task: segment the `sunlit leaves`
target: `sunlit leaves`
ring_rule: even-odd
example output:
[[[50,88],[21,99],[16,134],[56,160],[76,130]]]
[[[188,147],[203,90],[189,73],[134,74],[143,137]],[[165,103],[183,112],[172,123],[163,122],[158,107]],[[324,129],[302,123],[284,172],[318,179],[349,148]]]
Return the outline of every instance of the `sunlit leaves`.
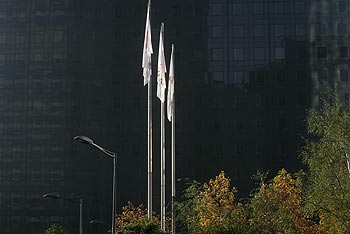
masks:
[[[131,202],[128,202],[128,205],[124,206],[121,213],[117,214],[116,223],[117,229],[117,233],[121,233],[123,234],[130,233],[128,234],[137,233],[152,233],[156,234],[157,233],[161,233],[159,228],[160,226],[160,221],[158,216],[153,212],[152,219],[153,223],[148,221],[147,210],[142,204],[138,206],[134,206]],[[166,229],[169,230],[170,219],[166,219]]]
[[[309,220],[302,205],[302,190],[300,184],[292,175],[287,173],[283,168],[274,179],[269,184],[262,184],[259,190],[251,200],[252,216],[251,221],[252,225],[256,226],[260,229],[265,231],[268,233],[306,233],[317,233],[317,225]]]
[[[333,93],[320,111],[313,110],[309,113],[308,124],[308,132],[310,136],[305,147],[302,152],[303,159],[309,168],[308,185],[307,183],[305,201],[311,211],[319,213],[320,217],[320,223],[323,233],[350,233],[350,177],[348,163],[350,152],[350,113],[348,109],[343,107],[339,104],[338,96]]]
[[[237,192],[236,188],[230,186],[230,179],[225,176],[224,172],[221,172],[215,179],[211,179],[208,183],[201,185],[197,183],[192,184],[185,192],[184,196],[185,200],[177,205],[181,222],[185,223],[187,232],[196,234],[203,233],[236,233],[232,231],[240,229],[240,230],[247,229],[244,225],[249,223],[245,218],[243,206],[235,201],[235,193]]]

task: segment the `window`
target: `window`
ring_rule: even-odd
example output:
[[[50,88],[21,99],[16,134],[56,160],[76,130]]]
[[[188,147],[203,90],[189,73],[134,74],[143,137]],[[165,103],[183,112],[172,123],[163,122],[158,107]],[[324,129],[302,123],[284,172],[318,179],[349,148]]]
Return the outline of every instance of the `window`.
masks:
[[[224,5],[222,4],[212,4],[211,7],[211,12],[212,14],[210,15],[223,15],[224,13]]]
[[[222,72],[213,72],[212,75],[212,80],[215,82],[223,82],[224,77],[224,73]]]
[[[115,32],[114,36],[114,40],[117,41],[122,41],[123,37],[122,31],[117,31],[119,32]]]
[[[254,14],[256,15],[260,15],[264,13],[263,3],[254,3]]]
[[[278,97],[278,105],[281,106],[285,106],[286,102],[286,100],[285,96],[281,95],[279,96]]]
[[[318,71],[318,80],[321,81],[327,81],[328,79],[328,71],[325,69]]]
[[[274,5],[274,14],[281,14],[285,13],[285,9],[286,9],[285,7],[285,3],[283,2],[275,2]]]
[[[53,39],[52,37],[53,42],[57,43],[65,41],[64,40],[64,32],[62,31],[54,31],[53,34]]]
[[[296,75],[297,77],[297,81],[300,82],[304,82],[306,79],[306,72],[304,71],[297,71]]]
[[[264,130],[264,121],[262,120],[257,120],[256,123],[256,130],[259,132],[263,132]]]
[[[257,107],[262,107],[263,105],[263,96],[259,94],[257,94],[256,97],[255,103]]]
[[[213,49],[212,52],[213,57],[212,57],[214,61],[223,60],[224,56],[224,52],[223,49]]]
[[[327,47],[317,47],[317,57],[320,58],[327,58]]]
[[[321,13],[327,13],[329,12],[331,8],[330,3],[328,0],[321,0],[317,1],[319,2],[319,7],[318,11]],[[333,0],[332,2],[334,2]]]
[[[285,59],[285,48],[275,48],[275,59],[280,60]]]
[[[242,4],[241,4],[236,3],[232,5],[233,16],[234,15],[238,15],[242,14],[242,10],[243,10]]]
[[[340,58],[348,58],[348,47],[346,47],[342,46],[344,47],[339,47],[339,54]]]
[[[22,33],[16,33],[15,37],[15,41],[17,44],[21,44],[24,43],[25,39],[24,34]]]
[[[24,54],[16,54],[15,56],[15,60],[16,64],[24,64],[25,58]]]
[[[211,29],[211,36],[214,38],[218,38],[223,37],[224,31],[223,26],[213,26]]]
[[[348,70],[345,69],[341,69],[340,72],[340,80],[343,81],[348,81]]]
[[[53,56],[54,60],[54,63],[63,63],[66,57],[65,52],[65,50],[61,48],[56,48],[56,49]]]
[[[0,54],[0,64],[5,64],[6,60],[6,55],[4,54]]]
[[[241,25],[234,25],[233,28],[233,37],[243,37],[243,26]]]
[[[297,59],[302,59],[306,58],[306,48],[304,47],[297,47]]]
[[[285,118],[281,118],[280,120],[279,118],[278,124],[280,132],[281,131],[283,131],[287,129],[287,120]]]
[[[305,94],[298,94],[298,105],[302,107],[305,107],[307,103],[307,98]]]
[[[296,2],[295,5],[295,13],[304,13],[305,11],[305,6],[304,2]]]
[[[0,44],[2,44],[6,43],[6,34],[5,33],[1,33],[0,36]]]
[[[285,82],[286,78],[286,73],[283,71],[278,71],[276,74],[277,81],[280,82]]]
[[[317,27],[316,29],[317,35],[323,35],[321,36],[327,35],[327,25],[326,23],[322,23],[315,26]]]
[[[275,25],[274,28],[274,36],[281,36],[285,35],[285,25],[281,24],[277,24],[279,25]]]
[[[216,154],[218,158],[222,158],[223,154],[223,145],[221,144],[216,144]]]
[[[234,72],[234,85],[239,85],[244,83],[244,73],[241,71],[236,71],[238,72]]]
[[[284,143],[280,143],[279,145],[280,153],[281,155],[285,155],[287,152],[287,145]],[[286,129],[286,125],[284,129],[279,129],[281,130],[285,130]]]
[[[43,62],[43,55],[39,53],[35,53],[34,55],[33,53],[34,61],[35,63],[39,63]]]
[[[296,24],[296,35],[299,36],[304,36],[305,34],[305,24]]]
[[[257,71],[256,78],[256,83],[264,83],[264,79],[265,75],[263,71],[259,71],[258,73]]]
[[[343,13],[341,12],[346,12],[347,8],[346,10],[347,5],[346,7],[346,1],[345,0],[342,0],[338,1],[338,12]]]
[[[255,48],[254,51],[254,56],[255,60],[264,60],[265,57],[264,48]]]
[[[345,23],[337,23],[337,34],[342,35],[347,33],[347,24]]]
[[[234,60],[239,61],[243,60],[244,58],[244,49],[242,48],[234,48],[233,54],[234,56]]]
[[[254,36],[259,37],[265,36],[264,35],[264,25],[254,25]]]

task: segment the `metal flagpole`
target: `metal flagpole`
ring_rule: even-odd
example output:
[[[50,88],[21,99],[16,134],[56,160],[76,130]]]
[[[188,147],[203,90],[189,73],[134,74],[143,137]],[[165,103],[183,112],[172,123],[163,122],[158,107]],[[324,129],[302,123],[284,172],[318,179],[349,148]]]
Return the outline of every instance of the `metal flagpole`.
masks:
[[[163,41],[164,41],[164,23],[161,24],[159,43],[158,61],[157,84],[157,97],[160,99],[161,109],[160,117],[161,121],[161,133],[160,142],[161,150],[160,148],[161,156],[160,154],[161,160],[160,176],[161,178],[161,189],[160,193],[161,197],[160,206],[161,226],[161,230],[165,233],[165,199],[166,201],[165,192],[165,125],[164,106],[165,98],[166,80],[165,76],[166,70],[166,66]]]
[[[171,126],[172,132],[171,149],[171,153],[172,177],[171,175],[172,183],[172,191],[171,208],[172,230],[172,234],[175,234],[175,216],[174,205],[176,194],[176,189],[175,191],[176,186],[175,183],[176,183],[175,162],[175,96],[174,89],[175,91],[174,66],[174,45],[172,45],[171,60],[170,64],[169,81],[169,90],[171,93],[171,97],[168,96],[168,99],[171,98],[171,104],[170,102],[171,108]],[[170,82],[172,82],[172,87],[170,87]]]
[[[172,234],[175,234],[175,220],[174,203],[176,195],[175,184],[176,180],[175,175],[175,98],[173,97],[173,105],[172,124],[172,143],[171,141],[172,147],[172,154],[171,158],[172,162]]]
[[[148,85],[148,218],[152,223],[152,81],[150,78]]]
[[[148,157],[147,155],[148,166],[147,173],[148,173],[147,177],[148,183],[147,190],[148,199],[147,197],[148,218],[152,223],[152,82],[151,78],[152,72],[151,56],[153,52],[151,37],[150,9],[151,0],[149,0],[147,8],[146,24],[145,29],[145,34],[142,65],[143,71],[144,81],[144,85],[148,84],[148,126],[147,130],[148,140]]]
[[[161,103],[161,229],[164,233],[165,231],[165,202],[166,198],[165,185],[166,181],[165,180],[165,124],[164,107],[164,103],[165,102]]]
[[[152,138],[152,81],[151,77],[150,77],[148,85],[148,218],[151,223],[152,221],[152,166]],[[150,12],[151,0],[149,0],[148,6],[148,10],[149,16],[150,18]]]

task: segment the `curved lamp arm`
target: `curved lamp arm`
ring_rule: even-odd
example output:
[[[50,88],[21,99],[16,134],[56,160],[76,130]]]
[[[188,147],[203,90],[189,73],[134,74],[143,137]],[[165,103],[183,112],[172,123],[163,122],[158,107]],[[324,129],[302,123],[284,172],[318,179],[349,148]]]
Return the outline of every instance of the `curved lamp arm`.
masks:
[[[113,158],[117,156],[117,154],[116,153],[109,150],[105,149],[102,147],[93,142],[93,140],[88,137],[84,136],[76,136],[75,135],[74,140],[76,140],[84,144],[88,144],[93,146],[100,150],[101,151],[105,154]]]

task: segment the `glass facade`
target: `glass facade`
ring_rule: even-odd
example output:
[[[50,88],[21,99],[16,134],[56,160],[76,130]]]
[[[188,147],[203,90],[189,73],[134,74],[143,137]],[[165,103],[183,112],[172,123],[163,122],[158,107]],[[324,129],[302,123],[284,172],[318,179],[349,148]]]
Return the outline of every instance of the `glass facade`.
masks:
[[[222,103],[210,106],[209,118],[205,124],[216,118],[223,127],[217,132],[211,135],[208,141],[215,145],[221,142],[224,155],[215,169],[207,168],[213,173],[220,168],[225,168],[229,175],[233,175],[233,183],[237,184],[239,189],[243,187],[244,195],[252,188],[249,184],[250,177],[259,167],[274,171],[284,167],[293,171],[301,166],[296,156],[302,144],[301,136],[305,133],[306,109],[319,107],[321,98],[336,84],[345,103],[348,103],[349,92],[348,79],[348,27],[349,17],[348,2],[324,0],[319,1],[287,0],[274,1],[270,0],[227,1],[217,0],[209,0],[209,9],[223,8],[227,10],[218,15],[210,11],[208,17],[208,28],[218,27],[223,28],[222,38],[208,36],[208,48],[217,50],[221,48],[224,52],[224,59],[216,60],[209,58],[207,83],[210,91],[208,95],[212,99]],[[220,73],[220,80],[216,77]]]
[[[112,161],[96,150],[73,141],[75,135],[87,135],[99,144],[118,153],[117,186],[117,209],[129,201],[139,204],[147,202],[147,95],[147,89],[143,84],[141,64],[146,1],[41,0],[17,1],[0,0],[0,124],[0,229],[2,234],[22,234],[24,229],[28,233],[37,234],[53,223],[61,223],[69,233],[78,233],[79,206],[59,200],[41,198],[45,193],[54,192],[83,199],[83,221],[84,233],[95,233],[103,228],[89,225],[89,219],[99,219],[109,225],[111,217],[112,174]],[[201,117],[202,99],[201,87],[205,74],[208,54],[206,40],[208,34],[207,25],[208,7],[194,0],[184,2],[162,1],[152,3],[152,34],[154,52],[158,49],[159,26],[165,19],[166,60],[169,64],[171,43],[175,43],[175,53],[180,59],[176,61],[177,93],[183,93],[177,97],[177,178],[192,178],[190,157],[194,152],[194,146],[200,142],[201,126],[197,119]],[[154,149],[154,210],[158,210],[159,190],[159,133],[159,103],[156,97],[156,82],[153,82],[154,112]],[[219,48],[209,54],[219,62],[224,59],[224,51]],[[223,28],[218,27],[209,32],[216,37],[223,36]],[[185,180],[179,179],[178,187],[184,186]],[[216,8],[215,13],[220,15],[224,9]],[[153,60],[156,68],[156,51]]]
[[[72,141],[75,135],[87,135],[103,146],[117,152],[119,156],[117,195],[118,208],[129,200],[137,204],[146,202],[147,180],[147,89],[142,85],[141,58],[146,2],[133,1],[53,0],[8,1],[0,0],[0,118],[0,225],[2,234],[37,233],[54,222],[62,223],[70,233],[77,232],[78,207],[62,201],[42,199],[42,195],[49,192],[58,192],[69,196],[73,193],[84,200],[84,233],[97,232],[88,226],[89,218],[110,222],[112,162],[97,151]],[[264,168],[273,172],[282,167],[291,170],[299,168],[300,162],[296,155],[302,144],[301,136],[305,131],[306,109],[319,107],[325,94],[337,83],[343,102],[349,104],[349,29],[350,15],[348,1],[336,0],[243,0],[173,1],[152,1],[153,64],[155,72],[160,22],[165,22],[165,51],[168,64],[171,43],[175,43],[176,65],[176,122],[177,190],[181,191],[187,178],[205,181],[224,170],[244,197],[254,186],[250,179],[257,169]],[[156,82],[153,82],[154,98],[153,108],[154,196],[153,201],[155,211],[159,208],[159,106],[156,97]],[[167,133],[170,138],[170,124]]]

